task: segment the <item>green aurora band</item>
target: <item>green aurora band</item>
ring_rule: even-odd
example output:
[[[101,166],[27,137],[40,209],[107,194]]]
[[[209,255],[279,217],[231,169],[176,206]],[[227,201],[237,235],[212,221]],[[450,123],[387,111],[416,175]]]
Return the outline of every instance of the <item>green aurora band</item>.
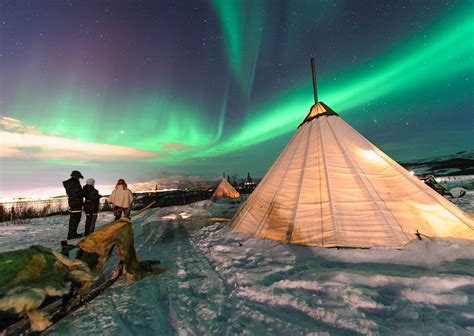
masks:
[[[219,113],[212,113],[206,104],[182,97],[172,98],[170,94],[153,92],[143,92],[123,95],[118,102],[106,94],[99,95],[90,92],[72,79],[64,87],[69,88],[55,94],[42,92],[35,96],[23,99],[32,90],[26,85],[18,91],[14,106],[10,106],[9,116],[21,118],[26,125],[33,125],[43,132],[87,142],[95,142],[136,147],[134,148],[167,154],[151,161],[174,163],[191,158],[216,157],[254,146],[294,131],[312,104],[312,89],[308,74],[297,84],[275,93],[273,98],[257,106],[248,106],[247,111],[253,117],[248,117],[234,130],[224,133],[226,111],[228,107],[227,94],[214,107]],[[384,97],[397,104],[400,110],[404,109],[403,97],[422,88],[434,88],[442,82],[473,71],[474,37],[473,10],[471,6],[466,10],[459,10],[444,23],[423,31],[415,38],[400,43],[397,47],[362,65],[319,78],[318,84],[321,99],[344,117],[349,117],[365,105],[371,103],[377,105],[377,98]],[[261,20],[261,10],[241,9],[238,1],[215,1],[214,5],[225,33],[230,67],[246,96],[251,91],[261,36],[257,34],[246,51],[250,56],[244,58],[242,42],[256,27],[251,23]],[[250,24],[244,31],[240,24],[244,12]],[[117,118],[112,118],[100,112],[105,109],[117,112]],[[452,91],[445,94],[450,99],[456,99],[457,92]],[[34,115],[24,116],[21,111],[38,111]],[[395,111],[383,118],[398,118]],[[80,120],[71,119],[72,115],[80,116]],[[75,127],[79,121],[82,127]]]
[[[474,34],[473,11],[460,11],[445,24],[435,28],[416,39],[410,40],[375,60],[370,64],[335,75],[337,82],[323,79],[319,80],[319,97],[344,116],[354,113],[362,106],[384,95],[391,97],[396,100],[406,94],[421,88],[433,87],[443,81],[461,74],[474,71],[474,49],[473,38]],[[252,112],[253,118],[246,121],[240,132],[217,146],[199,154],[199,156],[218,155],[261,143],[295,130],[309,109],[312,103],[312,90],[309,78],[305,78],[299,85],[282,93],[266,104],[255,108]],[[456,99],[456,92],[447,92],[446,97]],[[403,101],[398,101],[399,109],[404,110]]]
[[[229,64],[233,74],[240,85],[246,98],[251,94],[259,50],[262,40],[262,30],[259,28],[264,20],[266,11],[262,1],[256,1],[251,3],[238,0],[231,0],[225,1],[217,0],[213,0],[212,3],[219,19],[225,38],[224,42],[227,50]]]

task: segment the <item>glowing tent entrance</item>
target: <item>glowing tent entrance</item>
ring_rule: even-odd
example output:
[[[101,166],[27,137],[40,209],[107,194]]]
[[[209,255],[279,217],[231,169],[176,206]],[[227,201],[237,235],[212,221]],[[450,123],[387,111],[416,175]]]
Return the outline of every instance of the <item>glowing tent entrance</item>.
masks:
[[[249,234],[255,237],[272,239],[295,244],[329,247],[400,247],[417,238],[415,232],[431,237],[452,237],[474,239],[474,224],[472,215],[464,212],[412,175],[371,143],[322,102],[317,102],[312,108],[284,150],[246,202],[232,220],[233,231]]]
[[[224,177],[214,192],[211,198],[211,199],[226,198],[236,198],[240,197],[240,193],[231,185],[225,177]]]

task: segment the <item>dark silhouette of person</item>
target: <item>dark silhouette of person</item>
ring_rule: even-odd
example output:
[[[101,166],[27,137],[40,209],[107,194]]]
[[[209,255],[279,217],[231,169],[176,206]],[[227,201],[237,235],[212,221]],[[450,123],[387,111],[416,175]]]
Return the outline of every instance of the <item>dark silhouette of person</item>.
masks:
[[[84,210],[86,214],[86,219],[85,230],[84,234],[86,236],[94,231],[99,209],[100,198],[102,197],[94,186],[95,182],[94,178],[89,178],[83,188],[83,194],[85,199],[84,206]]]
[[[68,198],[69,211],[70,215],[69,220],[69,227],[68,232],[67,239],[72,239],[82,237],[77,233],[77,229],[80,222],[83,204],[83,190],[79,180],[83,178],[82,174],[79,171],[75,170],[71,172],[71,178],[65,181],[63,181],[63,185],[66,191]]]

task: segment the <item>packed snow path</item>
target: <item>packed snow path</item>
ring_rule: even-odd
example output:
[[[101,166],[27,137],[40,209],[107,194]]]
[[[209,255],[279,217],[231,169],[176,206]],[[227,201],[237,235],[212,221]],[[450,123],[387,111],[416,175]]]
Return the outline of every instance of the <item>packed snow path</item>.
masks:
[[[46,333],[50,335],[96,335],[203,335],[266,334],[304,335],[417,335],[421,334],[444,335],[472,335],[474,331],[474,242],[458,240],[415,241],[402,250],[382,249],[358,250],[341,250],[285,245],[266,240],[256,240],[229,232],[227,221],[217,222],[213,217],[231,217],[238,205],[213,203],[204,201],[186,206],[147,210],[134,219],[136,248],[140,259],[159,259],[167,272],[132,283],[120,281],[86,306],[63,319]],[[55,248],[66,231],[67,217],[55,217],[31,222],[22,226],[0,226],[0,250],[15,249],[39,243]],[[110,214],[101,214],[100,225],[110,221]],[[462,206],[471,207],[473,202],[463,198]]]

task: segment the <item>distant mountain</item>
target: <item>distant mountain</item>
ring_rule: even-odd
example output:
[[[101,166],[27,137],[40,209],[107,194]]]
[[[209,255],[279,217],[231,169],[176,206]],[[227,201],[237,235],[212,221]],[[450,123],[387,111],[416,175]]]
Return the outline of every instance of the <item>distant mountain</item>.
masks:
[[[223,176],[213,176],[209,177],[201,176],[175,175],[162,175],[159,177],[149,181],[131,184],[129,188],[134,192],[162,191],[167,190],[182,189],[191,188],[189,189],[216,187],[220,182]],[[240,178],[236,176],[230,176],[231,183],[237,183],[237,185],[241,185],[245,182],[246,178]],[[257,183],[262,179],[258,177],[253,177],[253,181]]]
[[[136,183],[129,185],[130,189],[135,192],[144,191],[167,190],[175,189],[196,188],[205,188],[217,185],[221,178],[221,177],[188,176],[184,175],[163,175],[159,177],[159,178],[144,182]]]
[[[433,175],[437,177],[446,176],[474,175],[474,150],[470,150],[447,155],[414,160],[399,163],[408,170],[414,171],[416,175]],[[194,188],[202,188],[215,187],[223,177],[219,176],[212,177],[179,175],[162,175],[159,177],[149,181],[137,183],[129,185],[130,189],[135,192],[147,191],[179,189]],[[244,179],[231,177],[231,181],[235,181],[239,184],[243,183]],[[259,178],[254,179],[256,182],[260,180]]]
[[[466,151],[463,151],[452,154],[416,160],[400,163],[406,169],[414,171],[416,175],[422,175],[447,176],[474,175],[474,150],[470,150]]]

